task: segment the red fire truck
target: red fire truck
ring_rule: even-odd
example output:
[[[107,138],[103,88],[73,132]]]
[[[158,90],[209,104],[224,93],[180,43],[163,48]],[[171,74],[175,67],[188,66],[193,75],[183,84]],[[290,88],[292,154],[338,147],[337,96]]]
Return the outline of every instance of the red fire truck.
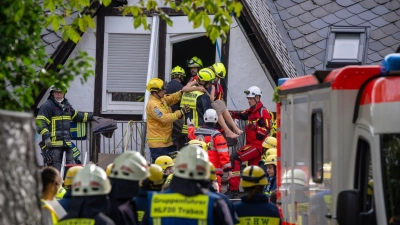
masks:
[[[383,61],[381,66],[349,66],[331,71],[318,71],[313,74],[296,78],[280,80],[279,101],[277,105],[278,172],[277,176],[279,201],[283,216],[283,224],[338,224],[342,225],[367,224],[400,224],[400,54],[389,54]]]

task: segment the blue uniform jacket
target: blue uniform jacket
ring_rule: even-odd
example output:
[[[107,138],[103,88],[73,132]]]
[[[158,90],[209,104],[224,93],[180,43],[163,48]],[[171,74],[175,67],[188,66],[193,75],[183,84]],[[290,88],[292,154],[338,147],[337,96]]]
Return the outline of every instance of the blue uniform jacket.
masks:
[[[148,207],[148,197],[147,199],[148,193],[149,191],[145,189],[141,188],[140,187],[139,195],[133,198],[132,201],[135,203],[137,211],[138,221],[141,222],[143,218],[145,212]]]
[[[58,201],[60,204],[64,209],[64,210],[68,212],[68,210],[71,200],[71,196],[72,192],[71,189],[68,189],[64,195],[62,199],[58,200]]]
[[[265,193],[267,196],[269,198],[273,191],[277,188],[276,183],[276,176],[272,176],[274,177],[268,177],[268,184],[265,189]]]

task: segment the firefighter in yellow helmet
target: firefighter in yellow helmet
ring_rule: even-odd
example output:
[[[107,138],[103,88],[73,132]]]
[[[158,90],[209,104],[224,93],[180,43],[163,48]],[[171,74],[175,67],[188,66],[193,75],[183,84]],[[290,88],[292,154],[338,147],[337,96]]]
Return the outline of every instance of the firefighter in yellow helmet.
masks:
[[[78,172],[84,167],[80,166],[74,166],[70,168],[69,168],[66,174],[66,177],[64,181],[64,185],[67,190],[62,199],[59,200],[59,202],[63,208],[67,211],[71,201],[72,191],[72,185],[73,179]]]
[[[41,171],[42,185],[43,189],[41,198],[42,214],[42,221],[44,225],[51,225],[56,224],[60,219],[66,215],[66,211],[63,208],[55,198],[57,192],[62,183],[62,181],[58,170],[52,167],[46,167]]]
[[[247,166],[243,171],[241,175],[240,186],[244,189],[245,195],[241,197],[241,201],[234,203],[234,207],[237,214],[239,218],[239,224],[262,224],[262,221],[268,221],[268,225],[280,225],[280,215],[277,206],[272,203],[270,203],[268,197],[264,193],[264,189],[268,182],[266,175],[263,169],[258,166]]]
[[[162,188],[162,186],[165,180],[164,175],[163,169],[158,165],[154,164],[151,164],[149,168],[150,176],[146,179],[140,182],[140,190],[139,195],[133,198],[133,200],[135,203],[137,209],[137,213],[139,224],[142,220],[144,215],[144,213],[148,207],[148,200],[147,196],[150,191],[160,192]]]
[[[187,113],[189,112],[189,107],[184,105],[182,108],[173,112],[170,107],[180,101],[182,97],[182,92],[198,91],[200,92],[205,88],[197,87],[192,87],[188,85],[182,88],[182,90],[169,95],[165,95],[167,87],[164,85],[164,81],[158,78],[152,78],[148,83],[146,88],[151,94],[148,102],[146,106],[147,124],[147,140],[151,154],[152,162],[154,162],[156,158],[162,155],[167,155],[171,152],[176,150],[173,145],[172,138],[172,128],[173,122],[177,120]]]
[[[263,153],[261,159],[258,163],[258,167],[259,166],[264,169],[265,173],[267,173],[267,169],[265,165],[266,159],[269,155],[277,155],[277,148],[276,150],[277,144],[277,140],[275,137],[267,136],[269,137],[265,138],[262,144],[263,149]]]
[[[198,80],[198,73],[203,67],[203,63],[201,59],[196,56],[195,56],[188,60],[187,61],[187,67],[190,68],[190,72],[191,76],[190,81],[194,80]]]
[[[57,225],[84,224],[94,224],[115,225],[115,223],[107,216],[105,214],[109,206],[108,195],[111,190],[111,185],[104,170],[101,168],[93,164],[89,164],[82,169],[78,171],[73,180],[72,187],[73,185],[70,207],[68,213]]]
[[[173,171],[174,162],[172,158],[168,156],[164,155],[159,157],[155,160],[155,164],[160,166],[163,170],[164,174],[168,175],[172,173]]]
[[[209,147],[207,143],[203,141],[195,139],[191,140],[188,143],[188,145],[196,145],[202,147],[207,153],[208,151],[208,149]]]
[[[175,161],[174,172],[174,177],[171,182],[170,186],[170,190],[160,193],[149,193],[150,206],[143,219],[142,225],[151,224],[223,224],[228,225],[233,223],[231,218],[225,201],[215,194],[207,191],[203,188],[205,183],[209,183],[210,175],[210,167],[207,153],[201,147],[193,145],[189,145],[182,148]],[[164,208],[167,204],[169,210],[158,210]]]
[[[269,155],[266,159],[265,164],[267,171],[268,184],[265,189],[265,194],[268,196],[266,197],[270,197],[273,191],[277,188],[276,179],[277,158],[277,155]],[[271,150],[270,148],[269,150]]]
[[[105,171],[107,176],[109,176],[111,172],[112,168],[114,164],[112,163],[110,163],[106,168],[106,170]]]

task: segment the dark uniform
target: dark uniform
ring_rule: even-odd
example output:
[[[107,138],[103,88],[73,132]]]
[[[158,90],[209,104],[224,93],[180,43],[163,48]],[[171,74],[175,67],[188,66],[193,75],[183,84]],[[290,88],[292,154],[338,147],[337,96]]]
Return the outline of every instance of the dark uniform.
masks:
[[[140,223],[143,219],[144,214],[146,210],[148,207],[148,193],[149,191],[143,188],[140,188],[140,190],[139,195],[133,198],[132,200],[136,206],[137,212],[138,222]]]
[[[63,151],[66,151],[66,164],[73,164],[73,159],[70,129],[70,121],[81,122],[93,121],[93,113],[89,112],[79,112],[73,108],[66,98],[60,103],[52,96],[50,95],[47,101],[41,106],[36,119],[38,123],[37,127],[37,131],[42,137],[43,148],[45,147],[44,143],[47,138],[51,138],[51,150],[52,158],[54,163],[54,167],[61,171],[61,167]]]

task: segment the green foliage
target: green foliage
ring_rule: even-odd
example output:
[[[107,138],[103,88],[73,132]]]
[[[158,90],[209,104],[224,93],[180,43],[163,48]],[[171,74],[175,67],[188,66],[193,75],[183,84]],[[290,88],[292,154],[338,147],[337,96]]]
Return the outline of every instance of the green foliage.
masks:
[[[188,20],[193,23],[193,28],[199,28],[202,24],[206,31],[206,35],[211,39],[214,44],[219,37],[225,43],[232,21],[231,15],[235,15],[239,17],[243,6],[238,0],[180,0],[182,1],[165,0],[164,4],[177,11],[181,11],[188,16]],[[172,26],[172,21],[166,13],[160,8],[155,0],[140,0],[138,5],[123,7],[123,15],[127,15],[132,14],[134,17],[134,27],[137,28],[143,25],[145,30],[151,28],[147,23],[146,16],[141,8],[144,8],[148,11],[152,10],[159,13],[161,19],[165,20],[169,26]],[[209,15],[214,15],[213,21],[210,19]]]
[[[276,103],[278,103],[280,101],[279,94],[280,87],[275,87],[273,95],[273,97],[272,101]]]

